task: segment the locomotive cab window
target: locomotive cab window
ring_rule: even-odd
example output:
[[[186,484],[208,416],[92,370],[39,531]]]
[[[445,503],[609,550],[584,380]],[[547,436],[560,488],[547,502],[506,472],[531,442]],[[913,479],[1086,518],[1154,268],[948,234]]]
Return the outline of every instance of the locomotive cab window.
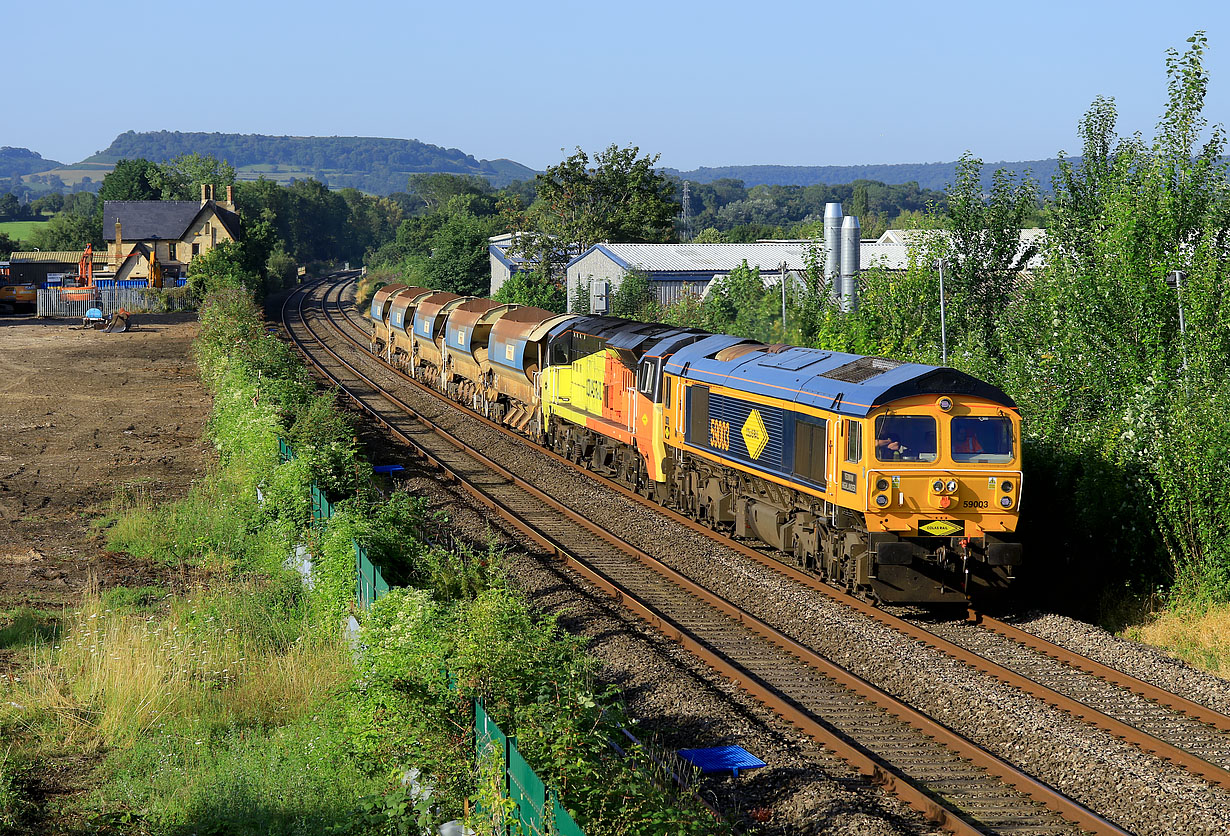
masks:
[[[937,458],[936,421],[931,416],[912,416],[893,415],[876,417],[874,447],[878,461],[934,462]]]
[[[646,359],[641,361],[638,370],[638,383],[637,387],[639,392],[654,402],[659,402],[655,396],[655,385],[659,376],[658,365],[660,361],[653,359]]]
[[[857,463],[861,461],[862,453],[862,426],[859,422],[848,419],[845,421],[846,429],[846,452],[845,461],[849,463]]]
[[[951,422],[951,451],[954,462],[1004,463],[1011,462],[1013,458],[1013,442],[1011,422],[1005,417],[954,417]]]
[[[794,472],[797,476],[822,486],[826,484],[827,449],[827,421],[817,419],[813,421],[796,420],[795,427]]]

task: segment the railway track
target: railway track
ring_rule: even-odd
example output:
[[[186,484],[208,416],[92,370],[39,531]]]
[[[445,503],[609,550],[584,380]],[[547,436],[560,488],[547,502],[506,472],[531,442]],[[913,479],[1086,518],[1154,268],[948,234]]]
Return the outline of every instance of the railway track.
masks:
[[[337,297],[340,284],[299,292],[282,312],[288,331],[318,370],[402,441],[408,442],[531,540],[567,561],[576,571],[853,766],[935,821],[955,833],[1123,833],[1118,827],[994,755],[821,656],[817,652],[695,582],[548,495],[486,455],[473,450],[433,420],[391,394],[341,356],[348,349],[373,358],[334,319],[326,300],[317,309],[304,307],[309,293]],[[351,342],[334,348],[342,335]]]
[[[554,459],[606,487],[753,560],[791,580],[1004,683],[1212,783],[1230,788],[1230,717],[1194,701],[1141,680],[1020,629],[1007,622],[971,611],[968,624],[937,624],[904,617],[848,595],[784,563],[766,551],[738,542],[678,513],[662,507],[611,480],[595,474],[551,452],[531,445],[533,450]],[[365,347],[353,334],[368,334],[365,324],[335,302],[336,315],[330,313],[330,324],[360,352]],[[475,418],[522,444],[529,443],[504,427],[474,414]],[[439,399],[443,396],[397,371],[404,381]],[[335,320],[342,316],[352,334]]]

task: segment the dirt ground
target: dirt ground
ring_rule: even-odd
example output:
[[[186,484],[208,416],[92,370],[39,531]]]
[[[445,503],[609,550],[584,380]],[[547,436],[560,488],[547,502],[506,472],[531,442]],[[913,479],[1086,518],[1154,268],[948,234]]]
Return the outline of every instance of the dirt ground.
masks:
[[[135,315],[135,331],[114,335],[81,328],[70,321],[20,316],[0,316],[0,627],[6,612],[21,607],[57,609],[73,602],[93,577],[101,586],[161,584],[166,569],[106,551],[94,522],[108,510],[117,491],[139,491],[154,501],[181,495],[207,464],[209,452],[199,439],[209,408],[208,395],[197,379],[189,348],[197,330],[195,314]],[[5,648],[0,647],[0,668],[2,672]]]

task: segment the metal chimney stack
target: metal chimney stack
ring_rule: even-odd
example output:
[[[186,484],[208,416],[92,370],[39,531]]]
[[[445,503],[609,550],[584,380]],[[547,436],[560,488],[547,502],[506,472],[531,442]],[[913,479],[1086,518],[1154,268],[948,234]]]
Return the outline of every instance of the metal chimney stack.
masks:
[[[824,252],[825,258],[824,275],[834,299],[839,302],[842,298],[841,281],[841,242],[842,214],[841,203],[826,203],[824,221]]]
[[[861,228],[857,216],[846,216],[841,227],[841,242],[840,249],[841,261],[840,270],[841,292],[841,311],[848,313],[858,309],[858,274],[861,269]]]

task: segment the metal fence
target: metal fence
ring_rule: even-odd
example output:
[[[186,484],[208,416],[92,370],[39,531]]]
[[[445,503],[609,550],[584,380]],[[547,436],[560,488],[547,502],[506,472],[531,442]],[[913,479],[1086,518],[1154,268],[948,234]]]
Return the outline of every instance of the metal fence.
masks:
[[[556,791],[548,791],[543,782],[523,758],[518,750],[515,737],[508,737],[486,713],[481,701],[475,700],[475,730],[476,760],[480,764],[493,755],[498,766],[501,795],[515,803],[509,819],[499,824],[503,833],[526,836],[584,836],[583,832],[560,802]]]
[[[333,507],[327,498],[323,490],[316,484],[312,483],[310,487],[313,520],[313,524],[318,524],[326,522],[333,516]]]
[[[385,580],[379,567],[372,563],[365,548],[356,541],[352,541],[356,564],[356,597],[360,606],[365,609],[370,608],[372,604],[390,590],[390,586]],[[310,490],[313,525],[325,525],[334,513],[334,505],[330,502],[322,489],[317,484],[311,483]],[[278,437],[279,458],[282,463],[287,463],[295,457],[293,450],[283,439]]]
[[[66,292],[58,287],[37,290],[36,314],[41,317],[83,318],[89,309],[97,308],[107,317],[121,308],[131,311],[148,310],[162,312],[190,310],[195,308],[195,302],[185,293],[171,293],[147,288],[71,289]]]
[[[379,568],[371,562],[367,555],[366,549],[358,543],[352,541],[356,558],[356,596],[360,607],[367,609],[379,598],[388,592],[390,588],[388,584],[384,579]]]

